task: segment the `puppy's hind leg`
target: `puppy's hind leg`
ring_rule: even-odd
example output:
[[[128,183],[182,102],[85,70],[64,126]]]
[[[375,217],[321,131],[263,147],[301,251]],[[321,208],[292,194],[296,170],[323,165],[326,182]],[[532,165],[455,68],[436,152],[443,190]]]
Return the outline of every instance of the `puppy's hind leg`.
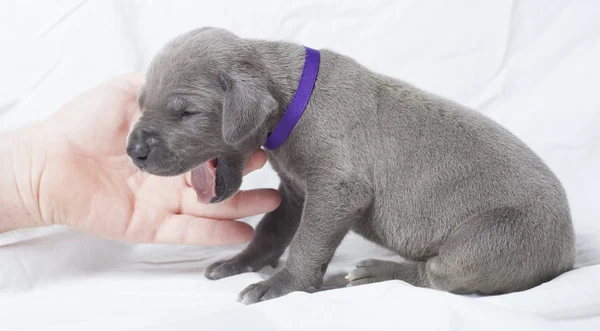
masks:
[[[361,261],[348,277],[351,286],[395,279],[405,281],[415,286],[432,288],[455,293],[501,294],[529,289],[551,279],[572,268],[574,259],[573,236],[568,215],[559,213],[542,213],[532,208],[525,210],[507,207],[490,210],[469,218],[447,238],[440,248],[437,255],[424,262],[395,263],[386,261],[372,260]]]

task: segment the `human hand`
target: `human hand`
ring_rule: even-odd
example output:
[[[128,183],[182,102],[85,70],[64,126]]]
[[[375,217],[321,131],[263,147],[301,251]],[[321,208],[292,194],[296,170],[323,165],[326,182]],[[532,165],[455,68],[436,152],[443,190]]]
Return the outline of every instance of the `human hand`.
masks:
[[[39,172],[39,188],[37,192],[39,212],[45,224],[64,224],[86,233],[114,239],[137,242],[173,243],[203,245],[232,244],[247,242],[254,232],[250,226],[235,219],[268,212],[276,208],[281,200],[276,190],[264,189],[238,192],[233,198],[218,204],[207,205],[199,203],[192,188],[189,174],[175,177],[156,177],[142,172],[136,168],[126,153],[126,137],[132,124],[140,113],[136,99],[138,90],[144,79],[139,73],[116,78],[83,93],[66,104],[56,113],[37,127],[35,134],[42,141],[34,141],[34,151],[43,155],[34,157],[44,163]],[[266,153],[258,151],[249,159],[244,174],[260,168],[266,163]]]

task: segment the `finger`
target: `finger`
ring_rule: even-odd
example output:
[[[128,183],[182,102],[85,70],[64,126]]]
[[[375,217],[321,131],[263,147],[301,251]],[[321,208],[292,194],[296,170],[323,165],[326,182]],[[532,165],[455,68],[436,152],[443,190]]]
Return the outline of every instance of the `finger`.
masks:
[[[184,191],[181,209],[181,214],[220,219],[238,219],[265,213],[272,211],[278,207],[281,201],[280,193],[276,190],[272,189],[260,189],[240,191],[231,198],[220,203],[214,204],[203,204],[197,201],[196,192],[190,188]]]
[[[113,87],[119,90],[129,97],[126,101],[131,105],[124,114],[128,127],[138,119],[141,114],[139,105],[136,101],[138,96],[138,93],[145,80],[145,76],[144,73],[138,72],[134,72],[114,77],[104,83],[97,88]]]
[[[246,175],[251,172],[257,170],[261,168],[266,164],[267,160],[267,156],[265,151],[261,149],[259,149],[253,153],[249,158],[247,162],[243,171],[243,175]]]
[[[248,242],[252,237],[254,232],[252,227],[246,223],[228,220],[221,220],[195,217],[187,215],[172,215],[161,223],[152,242],[155,243],[197,245],[204,246],[242,244]]]

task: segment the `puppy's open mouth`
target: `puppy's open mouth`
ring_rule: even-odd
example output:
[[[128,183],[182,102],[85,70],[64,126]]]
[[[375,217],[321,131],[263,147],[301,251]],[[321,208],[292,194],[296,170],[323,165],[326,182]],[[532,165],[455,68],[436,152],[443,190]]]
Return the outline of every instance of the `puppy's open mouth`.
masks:
[[[220,202],[224,199],[227,192],[224,178],[226,175],[226,168],[219,158],[215,158],[208,161],[191,171],[191,178],[192,186],[196,192],[199,202],[207,204]]]

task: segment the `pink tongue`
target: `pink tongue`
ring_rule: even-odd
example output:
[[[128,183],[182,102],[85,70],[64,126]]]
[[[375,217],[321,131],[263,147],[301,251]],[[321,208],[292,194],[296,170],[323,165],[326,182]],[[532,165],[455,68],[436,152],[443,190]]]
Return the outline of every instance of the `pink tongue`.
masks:
[[[216,167],[215,160],[211,160],[191,171],[191,177],[192,185],[195,190],[197,194],[198,201],[202,203],[208,204],[216,195],[215,181],[216,177]]]

